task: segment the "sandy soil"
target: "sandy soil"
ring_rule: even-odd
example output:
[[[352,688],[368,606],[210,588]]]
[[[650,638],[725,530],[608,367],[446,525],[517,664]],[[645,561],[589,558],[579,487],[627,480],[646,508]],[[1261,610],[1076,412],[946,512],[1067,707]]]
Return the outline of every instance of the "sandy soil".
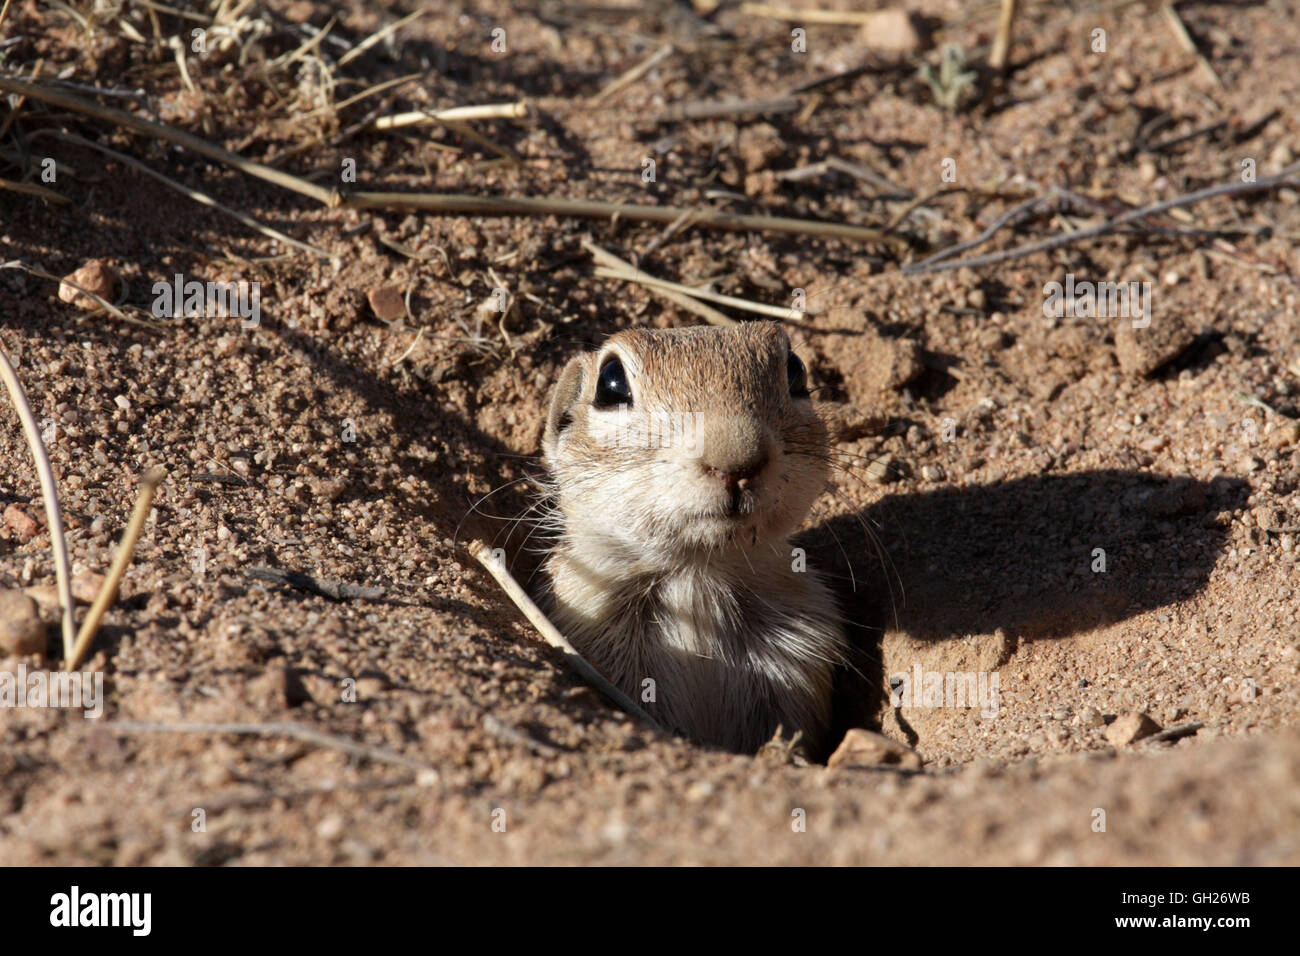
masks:
[[[27,101],[0,139],[0,177],[39,182],[40,158],[54,156],[65,205],[0,190],[0,257],[61,277],[97,257],[118,273],[133,323],[59,301],[56,284],[19,269],[0,269],[0,334],[49,436],[77,571],[104,572],[149,465],[170,473],[88,667],[105,675],[107,702],[100,720],[43,708],[0,709],[0,859],[8,863],[199,864],[623,863],[1294,864],[1300,862],[1300,571],[1300,324],[1296,311],[1300,208],[1294,188],[1204,202],[1135,231],[978,269],[905,276],[897,266],[977,235],[1020,201],[1061,185],[1101,205],[1051,205],[977,252],[1101,222],[1104,215],[1241,177],[1243,159],[1270,176],[1300,153],[1300,12],[1294,2],[1179,6],[1219,82],[1180,46],[1160,10],[1029,5],[1006,77],[947,112],[916,73],[951,42],[982,64],[996,24],[996,5],[920,4],[938,35],[921,51],[870,50],[854,27],[807,25],[807,54],[791,52],[790,25],[723,6],[715,34],[669,3],[600,8],[488,2],[433,11],[340,67],[346,50],[405,12],[393,4],[256,3],[242,47],[187,57],[191,91],[142,10],[90,25],[20,0],[0,30],[4,70],[147,94],[103,99],[329,186],[354,159],[359,189],[601,199],[895,226],[906,247],[554,217],[504,218],[334,210],[108,123]],[[845,679],[841,716],[916,748],[924,770],[809,766],[779,745],[753,757],[711,752],[636,726],[567,671],[464,548],[476,536],[505,548],[522,579],[536,563],[525,522],[547,388],[569,354],[622,327],[699,321],[642,289],[594,276],[585,237],[663,277],[783,306],[798,287],[822,313],[791,325],[836,436],[837,476],[800,537],[811,562],[835,580],[861,652],[861,679]],[[6,403],[0,439],[0,589],[49,588],[55,581],[37,479],[17,418]],[[261,326],[213,316],[150,321],[151,286],[175,275],[261,283]],[[1067,278],[1151,283],[1152,321],[1044,316],[1044,285]],[[890,702],[892,674],[996,674],[997,710]],[[773,96],[858,65],[865,70],[804,94],[797,113],[656,124],[655,115],[683,101]],[[77,131],[329,254],[317,259],[188,200],[116,159],[36,132]],[[368,114],[525,99],[529,118],[380,133],[351,130]],[[365,757],[286,733],[147,732],[138,723],[291,724],[369,747]],[[384,590],[380,599],[336,601],[249,574],[261,565]],[[679,51],[599,105],[588,98],[670,41]],[[47,654],[0,660],[0,671],[58,665],[57,611],[46,603]],[[410,316],[382,322],[366,296],[387,284],[409,293]],[[419,78],[339,111],[313,109],[413,72]],[[1118,733],[1136,712],[1175,734],[1125,744]],[[834,156],[874,175],[781,176]],[[331,41],[302,58],[270,67],[334,17]],[[514,297],[504,322],[480,308],[499,285]],[[160,14],[160,35],[187,34],[193,23]]]

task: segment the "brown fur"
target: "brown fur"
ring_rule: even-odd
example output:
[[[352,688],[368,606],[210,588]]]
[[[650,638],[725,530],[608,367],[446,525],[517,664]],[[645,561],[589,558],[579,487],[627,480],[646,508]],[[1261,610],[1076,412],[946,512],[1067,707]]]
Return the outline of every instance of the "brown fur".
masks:
[[[669,728],[700,742],[752,753],[780,726],[818,748],[829,726],[833,666],[844,659],[843,633],[825,585],[810,571],[800,571],[788,540],[828,481],[827,433],[809,399],[791,397],[786,370],[789,342],[777,323],[755,322],[728,328],[624,331],[610,338],[599,351],[578,356],[565,367],[554,389],[543,445],[553,484],[551,524],[558,541],[547,560],[543,603],[560,629],[591,662]],[[633,393],[627,413],[593,406],[599,369],[610,354],[620,358]]]

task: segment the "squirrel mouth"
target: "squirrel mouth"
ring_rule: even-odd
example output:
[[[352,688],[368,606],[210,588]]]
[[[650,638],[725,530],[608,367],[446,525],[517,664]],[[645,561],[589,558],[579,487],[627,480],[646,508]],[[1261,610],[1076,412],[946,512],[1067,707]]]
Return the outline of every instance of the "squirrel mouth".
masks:
[[[738,498],[734,496],[728,500],[720,503],[716,506],[691,515],[689,520],[695,522],[719,524],[731,527],[737,527],[748,523],[753,519],[755,510],[752,498]]]
[[[711,496],[711,500],[681,516],[683,526],[694,526],[712,537],[720,533],[731,535],[740,529],[754,522],[758,511],[758,503],[752,489],[731,488]]]

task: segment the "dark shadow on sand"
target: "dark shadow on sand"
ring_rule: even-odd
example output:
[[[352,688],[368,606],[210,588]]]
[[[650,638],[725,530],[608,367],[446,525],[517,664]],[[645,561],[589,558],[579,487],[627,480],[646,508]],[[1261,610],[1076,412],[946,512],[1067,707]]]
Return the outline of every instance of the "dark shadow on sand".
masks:
[[[836,741],[849,726],[874,726],[885,694],[880,658],[881,635],[894,628],[920,640],[939,641],[1002,630],[1019,641],[1063,638],[1189,598],[1204,586],[1225,544],[1227,527],[1214,516],[1243,508],[1248,486],[1237,478],[1222,478],[1206,483],[1189,478],[1119,470],[1100,470],[1070,474],[1034,476],[989,486],[952,487],[924,493],[886,496],[859,516],[841,515],[800,535],[797,540],[831,581],[846,618],[857,674],[845,670],[838,684]]]

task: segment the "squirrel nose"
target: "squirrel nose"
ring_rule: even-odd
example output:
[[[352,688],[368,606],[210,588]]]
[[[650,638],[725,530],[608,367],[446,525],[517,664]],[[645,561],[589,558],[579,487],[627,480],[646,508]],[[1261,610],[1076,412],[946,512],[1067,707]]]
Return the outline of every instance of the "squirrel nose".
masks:
[[[742,490],[747,489],[752,480],[767,464],[767,456],[764,452],[742,464],[729,463],[722,467],[702,462],[702,468],[706,474],[721,481],[729,491]]]
[[[711,416],[702,421],[698,437],[698,447],[702,450],[697,460],[702,473],[721,482],[728,491],[733,494],[748,487],[769,461],[769,450],[763,425],[757,418],[747,415],[728,414]]]

